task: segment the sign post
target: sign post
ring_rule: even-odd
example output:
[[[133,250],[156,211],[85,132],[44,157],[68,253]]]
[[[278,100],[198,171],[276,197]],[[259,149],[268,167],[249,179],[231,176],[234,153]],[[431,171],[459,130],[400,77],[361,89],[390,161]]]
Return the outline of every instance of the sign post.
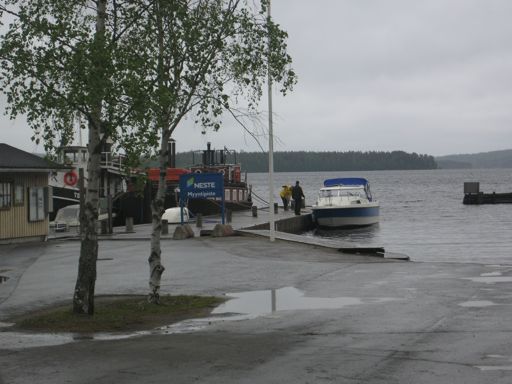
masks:
[[[224,175],[221,173],[192,173],[188,174],[184,174],[180,176],[179,184],[180,192],[181,223],[183,226],[183,210],[185,203],[188,199],[200,199],[221,198],[221,212],[222,224],[225,224],[225,215],[224,211],[225,206],[224,189]]]

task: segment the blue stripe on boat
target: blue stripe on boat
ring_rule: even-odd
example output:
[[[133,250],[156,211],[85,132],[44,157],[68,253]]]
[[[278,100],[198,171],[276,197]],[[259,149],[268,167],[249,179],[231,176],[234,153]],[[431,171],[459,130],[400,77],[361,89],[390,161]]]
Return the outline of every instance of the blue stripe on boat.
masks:
[[[379,216],[379,207],[368,207],[364,208],[358,207],[348,208],[335,208],[313,209],[314,215],[316,219],[320,218],[339,217],[368,217]]]

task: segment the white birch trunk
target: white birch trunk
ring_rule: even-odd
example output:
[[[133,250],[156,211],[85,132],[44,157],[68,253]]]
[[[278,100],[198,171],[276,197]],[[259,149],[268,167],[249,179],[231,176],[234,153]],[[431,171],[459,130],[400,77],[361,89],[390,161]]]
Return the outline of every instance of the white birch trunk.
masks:
[[[93,107],[89,123],[89,135],[88,150],[89,154],[88,167],[88,179],[83,210],[80,213],[80,222],[81,244],[78,273],[73,299],[73,313],[93,315],[94,311],[94,297],[97,272],[96,265],[98,254],[98,241],[96,227],[98,216],[101,150],[101,142],[100,137],[101,127],[102,101],[100,96]],[[97,8],[96,37],[104,35],[105,31],[106,5],[108,0],[98,0]],[[97,62],[95,71],[102,74],[101,63]],[[101,96],[102,91],[96,90]]]
[[[148,260],[150,273],[149,280],[149,285],[150,291],[147,300],[151,303],[159,304],[160,294],[161,277],[165,269],[161,262],[161,218],[164,211],[164,202],[166,190],[166,175],[168,163],[168,144],[171,132],[169,127],[167,114],[168,110],[165,99],[160,99],[160,116],[157,117],[158,124],[161,132],[161,139],[159,155],[159,168],[160,172],[157,193],[151,204],[152,216],[152,229],[150,255]],[[156,25],[158,32],[158,44],[159,48],[158,65],[158,87],[162,92],[165,87],[165,82],[166,76],[164,68],[164,31],[161,11],[163,0],[159,0],[154,3],[156,14]]]
[[[167,129],[162,136],[159,159],[159,164],[160,172],[157,193],[151,204],[152,212],[152,224],[151,245],[150,256],[148,260],[150,272],[149,283],[150,293],[149,291],[148,302],[159,304],[160,293],[161,277],[165,269],[161,262],[161,218],[164,211],[164,204],[166,189],[166,175],[168,163],[168,142],[170,138],[170,133]]]

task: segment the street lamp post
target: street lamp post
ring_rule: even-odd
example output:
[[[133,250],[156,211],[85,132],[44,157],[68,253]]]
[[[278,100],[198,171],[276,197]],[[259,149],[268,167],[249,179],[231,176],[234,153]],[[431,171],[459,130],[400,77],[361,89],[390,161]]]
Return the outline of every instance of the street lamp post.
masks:
[[[274,137],[273,139],[272,98],[272,83],[270,66],[271,62],[270,58],[271,40],[270,22],[271,20],[271,0],[268,0],[267,10],[268,42],[268,102],[269,130],[269,169],[268,173],[269,181],[268,180],[269,189],[269,238],[272,243],[275,239],[275,229],[274,206],[274,202],[273,163],[273,145]]]

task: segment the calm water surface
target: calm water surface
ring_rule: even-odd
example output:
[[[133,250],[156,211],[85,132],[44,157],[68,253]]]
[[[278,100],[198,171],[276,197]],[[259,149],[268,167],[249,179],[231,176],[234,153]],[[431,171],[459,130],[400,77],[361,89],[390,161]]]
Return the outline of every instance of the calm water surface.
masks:
[[[463,182],[468,181],[480,181],[480,191],[489,192],[512,192],[512,169],[484,170],[447,170],[401,171],[333,172],[303,173],[274,173],[275,201],[281,203],[278,192],[282,184],[294,184],[295,180],[299,180],[306,196],[307,205],[313,204],[324,179],[338,177],[365,177],[370,181],[373,196],[381,202],[381,223],[375,226],[353,230],[317,230],[307,233],[308,236],[320,236],[367,246],[384,246],[387,251],[405,253],[416,261],[443,261],[493,263],[512,263],[512,204],[471,206],[462,205],[463,191]],[[268,175],[264,173],[248,174],[249,183],[252,184],[254,193],[268,201]],[[255,200],[256,205],[262,206],[266,204]]]

